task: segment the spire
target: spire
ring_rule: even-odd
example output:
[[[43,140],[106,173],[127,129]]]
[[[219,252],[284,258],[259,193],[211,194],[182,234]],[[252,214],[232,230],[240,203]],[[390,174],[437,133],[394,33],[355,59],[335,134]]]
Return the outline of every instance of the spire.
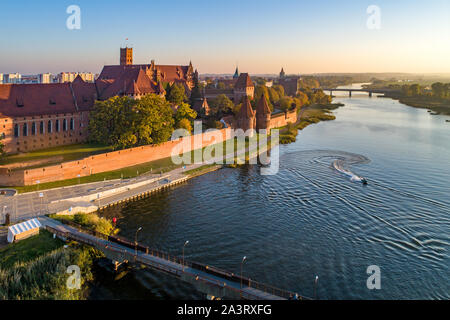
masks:
[[[233,77],[233,79],[237,79],[239,76],[239,71],[237,66],[234,74]]]
[[[265,94],[263,94],[260,99],[257,105],[256,110],[258,116],[260,115],[264,115],[271,114],[271,111],[267,103],[266,97]]]
[[[280,78],[284,78],[285,77],[285,73],[284,68],[282,68],[280,74]]]
[[[237,116],[238,119],[241,118],[249,119],[253,117],[254,117],[254,112],[253,110],[249,99],[247,95],[246,97],[245,95],[244,100]]]

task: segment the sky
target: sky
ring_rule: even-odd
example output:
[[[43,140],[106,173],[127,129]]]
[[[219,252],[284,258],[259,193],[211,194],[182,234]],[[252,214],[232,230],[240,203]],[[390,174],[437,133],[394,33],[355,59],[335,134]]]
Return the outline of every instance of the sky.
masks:
[[[295,0],[165,0],[122,1],[110,0],[0,0],[0,73],[18,72],[24,74],[69,71],[87,71],[99,73],[104,65],[119,63],[119,48],[126,45],[134,47],[134,63],[149,63],[153,59],[159,64],[188,64],[190,60],[200,73],[233,73],[237,64],[240,71],[255,74],[277,74],[283,66],[287,74],[364,72],[450,73],[450,0],[340,0],[311,0],[307,1]],[[79,5],[81,28],[73,30],[67,29],[66,22],[70,15],[65,10],[71,5]],[[366,11],[371,4],[380,8],[380,20]],[[367,20],[379,22],[379,29],[368,28]]]

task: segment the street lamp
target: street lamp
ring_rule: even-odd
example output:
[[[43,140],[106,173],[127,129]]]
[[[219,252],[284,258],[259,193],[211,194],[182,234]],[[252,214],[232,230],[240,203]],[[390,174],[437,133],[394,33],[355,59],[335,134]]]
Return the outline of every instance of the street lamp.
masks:
[[[183,246],[182,253],[182,269],[184,273],[185,260],[184,257],[184,252],[185,248],[189,243],[188,239],[184,244]]]
[[[244,262],[248,259],[246,258],[248,257],[244,256],[241,262],[241,281],[240,285],[241,289],[241,297],[242,299],[242,295],[243,281],[243,266]]]
[[[142,227],[139,227],[136,232],[135,237],[135,260],[137,256],[137,244],[138,246],[137,238],[138,232],[142,230]]]

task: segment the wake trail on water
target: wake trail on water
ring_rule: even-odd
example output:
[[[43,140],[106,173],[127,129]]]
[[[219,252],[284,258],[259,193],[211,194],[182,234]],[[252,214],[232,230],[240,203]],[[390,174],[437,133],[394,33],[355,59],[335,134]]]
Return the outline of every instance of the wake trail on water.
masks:
[[[364,180],[364,178],[355,174],[349,170],[345,168],[345,164],[343,160],[335,160],[332,164],[333,168],[339,172],[349,177],[351,182],[363,182]]]

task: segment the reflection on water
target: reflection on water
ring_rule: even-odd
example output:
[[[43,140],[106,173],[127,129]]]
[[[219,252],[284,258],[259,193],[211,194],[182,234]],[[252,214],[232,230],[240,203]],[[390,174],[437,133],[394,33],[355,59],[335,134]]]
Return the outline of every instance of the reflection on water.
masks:
[[[244,255],[248,258],[244,271],[250,278],[312,296],[314,275],[319,275],[318,297],[322,299],[414,299],[449,298],[450,286],[449,254],[450,216],[450,165],[450,126],[442,116],[431,116],[424,110],[407,107],[389,99],[370,97],[336,98],[347,105],[335,111],[338,120],[311,125],[300,133],[296,143],[280,147],[280,172],[273,176],[261,176],[259,166],[248,166],[236,169],[223,169],[194,179],[169,191],[155,195],[148,199],[111,209],[107,215],[118,216],[122,235],[132,238],[136,229],[141,225],[140,242],[179,255],[186,239],[190,241],[185,253],[187,258],[239,273],[240,261]],[[140,270],[113,284],[98,283],[98,290],[110,291],[120,285],[123,292],[133,290],[145,298],[203,298],[188,285],[159,273]],[[353,182],[337,171],[331,164],[336,160],[345,161],[351,171],[368,178],[369,186]],[[381,269],[381,290],[371,291],[366,288],[366,268],[377,264]],[[115,297],[130,298],[134,297],[116,293]],[[140,286],[136,291],[136,281]]]

